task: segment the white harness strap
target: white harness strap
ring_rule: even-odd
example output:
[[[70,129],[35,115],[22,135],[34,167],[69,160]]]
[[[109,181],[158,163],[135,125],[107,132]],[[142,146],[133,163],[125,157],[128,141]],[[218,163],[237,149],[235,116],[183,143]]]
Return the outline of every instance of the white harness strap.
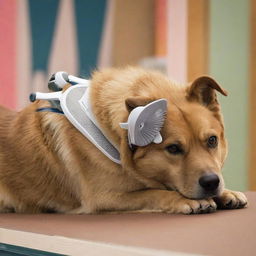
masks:
[[[102,133],[115,148],[119,151],[119,146],[112,142],[112,141],[101,128],[100,125],[97,120],[93,113],[90,100],[90,87],[89,84],[84,94],[79,101],[80,104],[82,109],[86,112],[87,115],[94,124],[94,125],[100,129]],[[88,82],[90,82],[89,80]]]
[[[62,95],[60,98],[61,107],[65,115],[70,122],[90,141],[104,154],[109,158],[116,163],[121,164],[120,155],[118,150],[103,133],[99,126],[99,125],[92,112],[88,96],[88,85],[79,85],[69,87]]]

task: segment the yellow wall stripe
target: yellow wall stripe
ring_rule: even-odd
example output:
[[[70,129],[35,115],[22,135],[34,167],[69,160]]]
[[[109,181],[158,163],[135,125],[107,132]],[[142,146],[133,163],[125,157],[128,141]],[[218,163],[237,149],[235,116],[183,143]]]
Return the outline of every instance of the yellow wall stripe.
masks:
[[[192,81],[198,77],[208,72],[208,33],[209,29],[208,27],[209,5],[209,1],[201,0],[188,0],[188,35],[187,46],[188,50],[187,55],[187,80]]]
[[[129,64],[137,64],[142,58],[154,55],[154,0],[139,0],[141,1],[133,0],[126,1],[120,0],[115,0],[115,8],[113,34],[113,66],[121,66]]]

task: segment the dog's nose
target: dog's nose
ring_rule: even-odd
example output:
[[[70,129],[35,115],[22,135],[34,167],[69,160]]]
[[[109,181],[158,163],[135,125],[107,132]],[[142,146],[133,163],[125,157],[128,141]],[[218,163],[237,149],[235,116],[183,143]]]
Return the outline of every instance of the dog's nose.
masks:
[[[218,186],[220,181],[218,175],[214,174],[206,174],[201,177],[200,176],[199,183],[200,185],[205,191],[210,192],[216,190]]]

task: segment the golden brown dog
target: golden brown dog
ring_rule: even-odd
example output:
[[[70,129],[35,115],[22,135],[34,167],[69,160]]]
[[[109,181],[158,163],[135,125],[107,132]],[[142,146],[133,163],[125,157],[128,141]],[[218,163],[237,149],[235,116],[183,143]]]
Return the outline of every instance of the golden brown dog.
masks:
[[[104,155],[92,144],[62,115],[50,112],[35,112],[39,107],[48,106],[46,101],[37,100],[19,113],[0,107],[0,212],[44,212],[50,210],[65,213],[94,213],[106,211],[141,211],[177,213],[189,214],[194,213],[213,212],[218,208],[241,208],[247,206],[247,199],[242,193],[226,190],[221,172],[227,153],[227,144],[225,139],[223,122],[216,96],[216,90],[226,96],[225,91],[210,77],[200,77],[188,86],[177,85],[161,74],[130,67],[122,70],[113,69],[93,73],[90,94],[93,112],[105,134],[119,147],[121,158],[121,165],[114,163]],[[127,130],[121,129],[119,123],[127,121],[129,113],[132,109],[160,98],[166,98],[168,102],[167,116],[161,132],[163,143],[153,144],[131,150],[127,142]]]

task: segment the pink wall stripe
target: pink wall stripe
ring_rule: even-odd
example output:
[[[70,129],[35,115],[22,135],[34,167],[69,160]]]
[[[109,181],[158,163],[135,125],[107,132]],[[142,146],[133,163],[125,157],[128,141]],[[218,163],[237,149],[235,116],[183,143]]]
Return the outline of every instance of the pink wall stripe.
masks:
[[[168,0],[167,4],[168,20],[167,36],[168,40],[167,39],[168,44],[167,49],[167,71],[169,76],[174,79],[178,81],[183,83],[187,81],[187,0]]]
[[[113,39],[113,28],[114,20],[115,4],[114,0],[108,0],[106,10],[104,24],[102,36],[101,43],[99,51],[98,64],[98,68],[100,69],[113,66],[112,65]]]
[[[48,69],[47,80],[49,79],[50,75],[58,71],[62,70],[74,75],[78,75],[78,58],[77,39],[75,19],[74,6],[74,0],[70,0],[68,1],[60,1],[55,28],[54,36],[52,44],[49,58]],[[47,85],[47,81],[45,81],[38,90],[44,91],[48,89]]]
[[[16,107],[15,100],[16,102],[16,93],[15,89],[16,79],[16,22],[16,10],[17,12],[16,4],[16,0],[0,0],[0,58],[1,62],[0,73],[0,104],[12,108]]]

